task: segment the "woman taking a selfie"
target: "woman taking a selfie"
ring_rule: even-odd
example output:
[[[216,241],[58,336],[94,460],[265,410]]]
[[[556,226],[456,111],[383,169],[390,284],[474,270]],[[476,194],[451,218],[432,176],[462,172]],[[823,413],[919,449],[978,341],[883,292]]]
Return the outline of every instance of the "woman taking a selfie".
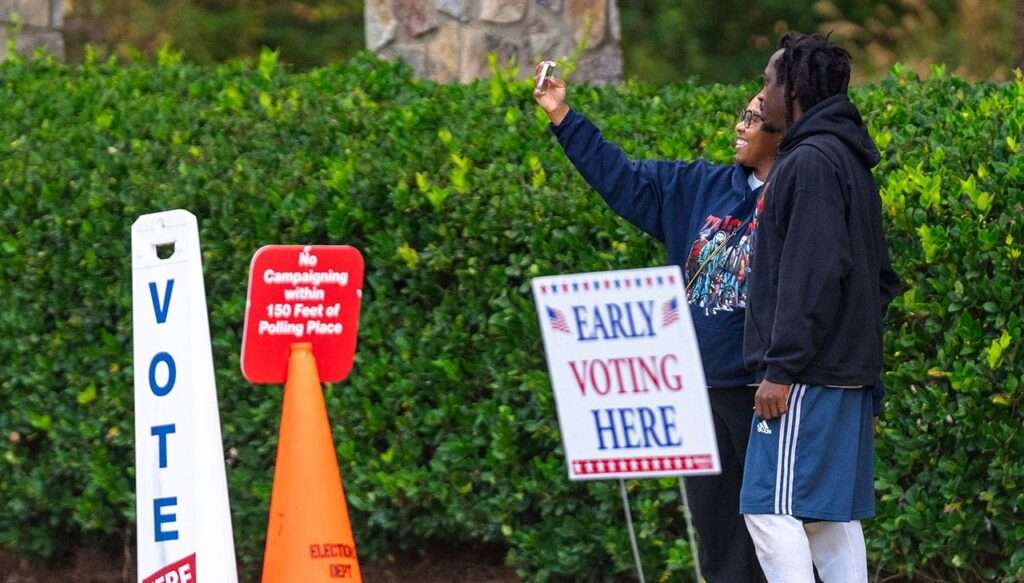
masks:
[[[544,65],[537,65],[534,97],[551,121],[550,128],[577,171],[616,213],[666,246],[669,264],[679,265],[684,274],[688,301],[702,357],[722,467],[720,475],[688,478],[685,482],[694,522],[700,541],[700,568],[708,583],[759,581],[763,578],[747,529],[738,509],[745,453],[750,431],[756,386],[741,357],[747,290],[746,282],[760,198],[765,180],[775,160],[782,134],[764,128],[756,98],[750,102],[735,126],[735,164],[714,164],[700,159],[691,162],[643,160],[631,162],[620,148],[604,139],[599,129],[582,114],[571,109],[566,101],[567,87],[562,79],[540,75]]]

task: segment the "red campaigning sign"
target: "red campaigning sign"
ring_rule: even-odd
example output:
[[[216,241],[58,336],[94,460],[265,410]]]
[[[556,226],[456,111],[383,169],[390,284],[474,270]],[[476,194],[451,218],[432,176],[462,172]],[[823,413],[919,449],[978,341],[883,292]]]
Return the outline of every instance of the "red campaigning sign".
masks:
[[[321,382],[342,381],[351,371],[356,344],[364,268],[362,256],[357,249],[349,246],[263,246],[254,256],[251,264],[241,362],[242,373],[251,383],[285,383],[287,375],[290,346],[295,343],[311,342]]]

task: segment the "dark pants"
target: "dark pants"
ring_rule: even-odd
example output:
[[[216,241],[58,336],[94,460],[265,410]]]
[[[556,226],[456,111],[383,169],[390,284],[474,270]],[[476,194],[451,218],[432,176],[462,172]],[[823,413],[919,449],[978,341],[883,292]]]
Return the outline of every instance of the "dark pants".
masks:
[[[763,576],[743,518],[739,512],[739,497],[743,474],[743,467],[753,414],[755,387],[741,387],[737,388],[708,388],[722,469],[722,473],[715,476],[690,477],[685,480],[688,498],[697,532],[700,564],[703,576],[708,583],[743,583],[764,581]]]

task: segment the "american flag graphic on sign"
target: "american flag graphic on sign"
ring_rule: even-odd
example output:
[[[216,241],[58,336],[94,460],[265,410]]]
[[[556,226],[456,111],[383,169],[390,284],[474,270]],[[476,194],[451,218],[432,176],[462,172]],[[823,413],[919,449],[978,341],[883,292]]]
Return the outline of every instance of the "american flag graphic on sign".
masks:
[[[666,327],[678,321],[679,321],[678,302],[677,297],[673,297],[662,305],[662,327]]]
[[[547,312],[550,324],[553,330],[567,334],[571,333],[567,318],[563,312],[555,308],[547,307]]]

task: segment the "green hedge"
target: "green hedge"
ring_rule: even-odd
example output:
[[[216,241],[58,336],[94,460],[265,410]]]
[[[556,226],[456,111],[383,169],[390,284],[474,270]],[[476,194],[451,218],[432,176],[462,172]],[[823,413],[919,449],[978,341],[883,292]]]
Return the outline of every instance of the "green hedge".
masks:
[[[410,69],[362,55],[342,66],[289,75],[268,52],[257,63],[198,68],[164,53],[157,64],[65,66],[44,60],[0,66],[0,545],[46,557],[74,545],[118,547],[133,543],[134,503],[129,228],[139,214],[184,207],[199,217],[238,559],[248,574],[258,573],[269,503],[281,388],[248,385],[239,374],[239,350],[249,258],[263,244],[345,243],[363,250],[367,267],[358,354],[351,378],[325,388],[360,552],[365,561],[434,545],[497,544],[528,580],[607,580],[632,568],[616,482],[568,482],[528,281],[538,275],[658,265],[664,250],[610,213],[566,161],[532,100],[530,86],[498,71],[490,81],[455,87],[412,80]],[[906,284],[887,321],[889,395],[877,443],[878,518],[866,522],[870,559],[885,573],[903,572],[935,578],[1024,580],[1024,463],[1021,274],[1024,206],[1024,82],[970,85],[940,72],[920,82],[897,69],[889,79],[854,92],[886,157],[878,170],[894,261]],[[757,87],[684,84],[658,89],[629,83],[611,88],[572,87],[571,99],[634,157],[731,159],[734,117]],[[648,579],[687,581],[690,558],[674,480],[629,482]]]

